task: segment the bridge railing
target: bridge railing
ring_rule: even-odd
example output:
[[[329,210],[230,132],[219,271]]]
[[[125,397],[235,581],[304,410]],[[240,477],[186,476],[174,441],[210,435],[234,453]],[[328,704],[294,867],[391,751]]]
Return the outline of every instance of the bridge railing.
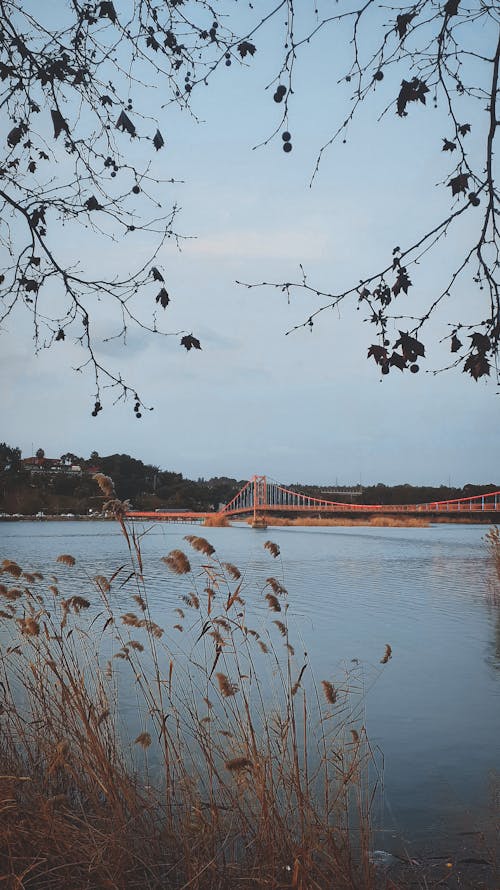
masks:
[[[330,501],[293,491],[268,480],[264,477],[256,477],[247,483],[224,507],[221,512],[229,516],[247,515],[252,512],[265,513],[280,512],[300,514],[311,513],[399,513],[446,513],[467,514],[486,511],[500,514],[500,491],[489,492],[481,495],[417,504],[358,504]],[[183,511],[173,509],[159,512],[145,511],[130,511],[126,516],[137,519],[185,521],[200,521],[214,514],[207,512]]]

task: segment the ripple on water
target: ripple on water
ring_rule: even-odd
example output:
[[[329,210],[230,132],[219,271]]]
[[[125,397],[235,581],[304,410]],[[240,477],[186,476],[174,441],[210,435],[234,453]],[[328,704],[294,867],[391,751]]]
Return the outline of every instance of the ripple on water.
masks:
[[[385,797],[389,823],[408,836],[414,836],[451,819],[450,812],[477,811],[487,798],[489,771],[499,766],[497,744],[500,733],[500,615],[486,602],[487,556],[483,543],[484,527],[443,525],[415,529],[347,527],[309,528],[272,528],[263,533],[245,527],[201,530],[199,526],[155,525],[141,540],[147,586],[154,619],[171,630],[180,595],[193,589],[190,579],[170,575],[160,558],[176,547],[187,549],[184,534],[203,534],[214,544],[221,559],[235,563],[243,573],[248,614],[257,622],[264,614],[262,591],[266,578],[274,574],[289,590],[291,638],[300,657],[303,649],[318,678],[338,679],[356,657],[368,693],[364,715],[371,740],[383,749],[386,764]],[[109,575],[129,560],[125,542],[116,527],[105,522],[1,523],[2,557],[15,559],[25,568],[59,576],[61,590],[70,583],[72,592],[89,593],[91,578],[98,574]],[[113,593],[113,605],[120,610],[130,609],[130,592],[126,588]],[[274,561],[262,546],[269,537],[280,545],[282,557]],[[78,561],[74,569],[56,563],[56,556],[64,552],[72,553]],[[379,664],[387,642],[393,647],[393,659],[386,665]],[[187,609],[186,626],[197,618]]]

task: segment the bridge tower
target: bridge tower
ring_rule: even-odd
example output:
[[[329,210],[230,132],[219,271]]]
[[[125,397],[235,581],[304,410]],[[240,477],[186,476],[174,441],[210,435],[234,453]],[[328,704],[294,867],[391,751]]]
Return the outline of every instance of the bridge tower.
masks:
[[[253,478],[253,496],[254,518],[254,523],[256,522],[258,509],[260,507],[267,506],[267,481],[266,476],[259,476],[255,475]]]

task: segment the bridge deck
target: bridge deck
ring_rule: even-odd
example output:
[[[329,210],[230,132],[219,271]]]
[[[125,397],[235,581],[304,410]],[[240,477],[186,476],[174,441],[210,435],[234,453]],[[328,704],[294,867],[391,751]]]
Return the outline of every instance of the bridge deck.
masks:
[[[127,518],[136,519],[145,519],[157,521],[191,522],[204,521],[207,517],[217,515],[212,512],[189,512],[163,511],[159,512],[153,511],[138,511],[134,510],[126,513]]]

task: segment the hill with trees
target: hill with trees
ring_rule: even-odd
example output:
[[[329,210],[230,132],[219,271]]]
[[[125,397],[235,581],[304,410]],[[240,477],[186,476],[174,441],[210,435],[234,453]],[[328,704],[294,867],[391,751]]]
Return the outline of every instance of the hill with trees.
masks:
[[[34,456],[23,459],[19,448],[0,442],[0,513],[28,515],[35,515],[39,512],[49,515],[69,513],[83,515],[100,511],[102,499],[93,477],[96,472],[102,472],[113,479],[118,497],[129,500],[136,509],[153,510],[161,508],[180,509],[184,508],[195,511],[215,511],[234,496],[247,481],[225,476],[193,480],[185,478],[182,473],[162,469],[126,454],[115,454],[101,456],[93,450],[87,459],[68,452],[57,458],[47,457],[43,448],[39,448]],[[400,504],[419,503],[471,496],[500,489],[500,484],[467,484],[463,487],[398,485],[390,486],[380,482],[363,488],[359,495],[330,493],[333,484],[309,485],[302,483],[291,483],[286,486],[311,496],[339,501],[372,504]]]
[[[113,479],[118,497],[129,500],[137,509],[180,508],[203,511],[215,510],[233,497],[247,480],[238,480],[227,477],[191,480],[174,471],[165,471],[126,454],[115,454],[100,456],[94,450],[87,459],[70,452],[58,458],[47,457],[43,449],[38,449],[35,456],[22,459],[20,449],[0,442],[0,512],[13,514],[32,515],[42,511],[47,514],[59,514],[64,513],[87,514],[91,511],[99,511],[102,499],[92,476],[100,471]]]

